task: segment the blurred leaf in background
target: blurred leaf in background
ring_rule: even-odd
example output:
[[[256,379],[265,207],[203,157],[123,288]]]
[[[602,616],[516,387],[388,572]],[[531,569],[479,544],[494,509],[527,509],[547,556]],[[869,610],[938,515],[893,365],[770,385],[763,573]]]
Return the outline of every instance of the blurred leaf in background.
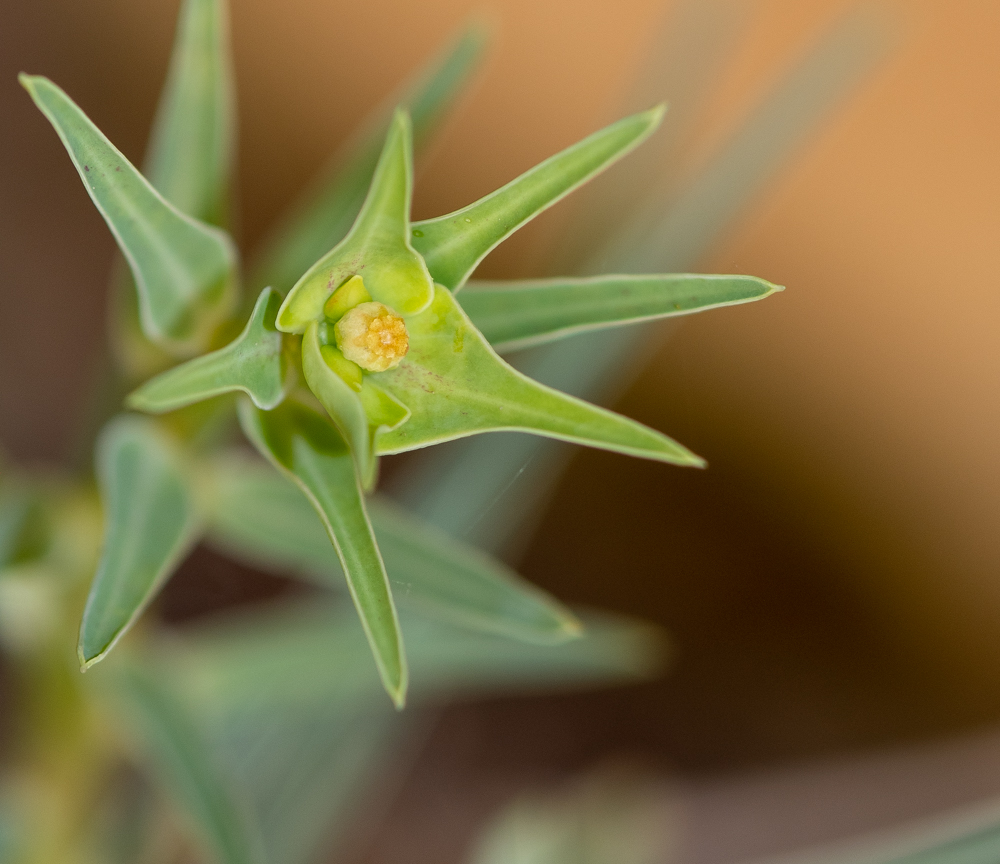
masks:
[[[559,792],[526,794],[506,806],[488,826],[469,859],[470,864],[663,864],[675,860],[675,848],[682,823],[674,793],[665,782],[634,766],[617,764],[603,766],[575,779]]]
[[[103,669],[101,684],[121,710],[137,752],[203,846],[224,863],[265,861],[274,864],[307,864],[326,843],[335,848],[371,797],[413,727],[385,705],[377,680],[364,666],[370,661],[365,637],[350,606],[314,602],[236,615],[162,639],[143,653]],[[559,647],[537,646],[448,627],[412,615],[404,617],[416,706],[507,692],[528,693],[543,689],[588,687],[642,679],[658,671],[663,661],[663,639],[655,630],[624,619],[588,616],[586,636]]]
[[[200,854],[224,863],[309,862],[342,840],[379,779],[404,750],[411,727],[383,704],[364,631],[348,604],[311,596],[308,601],[166,633],[152,626],[120,660],[95,673],[97,701],[118,706],[136,757],[181,818],[151,817],[151,861],[163,846],[176,856],[192,839]],[[358,513],[370,505],[374,531],[366,555],[376,561],[375,537],[386,555],[380,610],[390,609],[389,585],[400,593],[401,621],[384,629],[406,636],[416,707],[498,694],[642,681],[660,670],[662,636],[634,621],[572,612],[501,564],[444,532],[503,550],[520,531],[529,530],[565,459],[553,447],[522,436],[473,440],[424,458],[399,495],[438,529],[378,498],[364,501],[342,440],[303,455],[279,428],[263,450],[318,497],[316,452],[337,462],[350,480],[325,484],[349,496]],[[585,275],[508,284],[470,283],[451,303],[454,316],[468,315],[500,349],[513,351],[559,339],[559,344],[517,357],[518,368],[569,392],[607,400],[624,387],[656,341],[651,330],[579,335],[595,326],[661,317],[768,296],[776,286],[747,277],[635,276],[637,270],[691,269],[789,152],[885,50],[881,34],[861,15],[849,17],[787,78],[695,178],[649,180],[648,161],[624,185],[634,196],[594,193],[563,244],[587,250],[567,271]],[[304,578],[323,591],[340,591],[354,574],[326,536],[345,507],[328,507],[326,526],[290,482],[268,467],[193,436],[188,467],[171,472],[169,436],[203,422],[193,413],[130,429],[151,454],[139,468],[103,472],[109,537],[94,602],[117,614],[86,655],[97,658],[135,617],[202,527],[210,543],[251,564]],[[241,413],[251,436],[264,440],[268,421],[279,427],[287,409],[272,412],[290,387],[279,363],[290,358],[274,328],[274,285],[284,291],[347,232],[364,201],[391,112],[383,105],[344,149],[334,168],[275,233],[251,272],[250,287],[264,290],[240,341],[169,372],[137,391],[134,405],[156,412],[235,388],[251,394]],[[226,24],[218,3],[188,0],[150,154],[148,187],[121,161],[149,211],[178,226],[226,223],[233,128]],[[649,864],[669,842],[650,808],[664,806],[656,781],[602,771],[559,796],[525,799],[500,816],[474,858],[475,864],[581,861]],[[455,214],[416,224],[415,247],[427,251],[435,274],[457,291],[484,255],[517,225],[594,173],[590,162],[535,201],[523,177],[460,213],[485,214],[477,236],[452,231]],[[686,4],[680,17],[707,48],[699,65],[665,57],[653,79],[676,85],[681,130],[693,120],[695,99],[726,57],[734,26],[717,4]],[[418,151],[460,90],[481,51],[483,31],[473,26],[396,100],[410,107]],[[15,489],[0,501],[0,555],[5,563],[37,558],[25,536],[28,508]],[[118,478],[144,490],[137,502],[149,504],[167,486],[177,520],[136,531],[149,508],[123,506],[108,490]],[[103,159],[121,156],[40,78],[28,80],[37,99],[89,132]],[[159,554],[143,568],[111,566],[137,538],[165,539]],[[406,684],[400,641],[375,654],[397,698]],[[996,840],[987,830],[934,852],[978,856]],[[478,241],[436,262],[428,244],[435,234]],[[980,857],[910,857],[905,864],[978,864]],[[201,333],[205,348],[232,336],[234,320]],[[28,608],[2,594],[16,573],[0,572],[0,610]],[[0,851],[20,841],[6,824],[0,807]],[[109,584],[131,588],[126,602],[105,602]],[[676,153],[684,134],[674,131],[654,153]],[[135,860],[132,852],[103,850],[95,860]],[[175,134],[188,115],[197,119],[191,139]],[[580,156],[579,144],[539,168]],[[262,362],[262,374],[245,377],[249,357]],[[588,274],[607,267],[622,275],[597,280]],[[222,234],[198,228],[195,244]],[[110,426],[105,443],[130,420]],[[516,480],[520,495],[504,497]]]
[[[885,19],[864,4],[842,18],[763,98],[757,107],[692,177],[675,174],[691,127],[699,118],[700,100],[727,61],[742,20],[729,3],[680,3],[635,88],[637,101],[668,97],[673,105],[663,133],[612,172],[582,191],[577,210],[553,249],[553,259],[569,271],[586,275],[609,270],[627,274],[692,270],[816,127],[886,56],[892,43]],[[461,442],[424,455],[392,491],[442,529],[493,551],[501,551],[516,537],[523,545],[571,454],[566,447],[506,434],[486,440]],[[525,374],[559,390],[598,402],[611,402],[624,391],[663,337],[648,327],[579,335],[510,359]]]
[[[906,825],[885,830],[876,835],[859,837],[825,848],[760,860],[754,864],[990,864],[1000,857],[1000,803],[991,801],[955,812],[937,815]]]

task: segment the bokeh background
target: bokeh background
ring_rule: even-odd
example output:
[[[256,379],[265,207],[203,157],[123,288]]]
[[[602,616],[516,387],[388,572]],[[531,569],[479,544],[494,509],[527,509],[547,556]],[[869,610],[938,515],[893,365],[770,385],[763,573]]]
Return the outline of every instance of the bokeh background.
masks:
[[[680,439],[710,461],[708,472],[684,471],[592,451],[577,453],[532,538],[515,551],[521,572],[567,601],[640,615],[667,627],[675,649],[671,674],[654,684],[599,694],[511,700],[450,709],[438,718],[366,860],[456,861],[490,812],[522,788],[545,785],[609,758],[628,758],[675,782],[684,816],[679,860],[717,863],[774,853],[1000,793],[1000,531],[1000,283],[1000,6],[993,0],[909,0],[872,6],[838,0],[708,3],[729,40],[718,73],[686,126],[675,177],[693,176],[824,34],[851,16],[868,15],[880,58],[812,130],[699,263],[697,270],[758,274],[789,289],[764,303],[693,316],[674,328],[616,408]],[[241,242],[250,248],[366,112],[475,12],[494,24],[495,42],[480,77],[418,175],[414,214],[419,219],[464,205],[626,111],[637,93],[671,100],[639,83],[680,12],[666,0],[339,2],[231,0],[241,131],[239,178]],[[0,28],[0,440],[13,458],[34,463],[69,461],[103,334],[104,301],[113,242],[52,131],[14,81],[17,71],[46,74],[61,84],[129,158],[139,163],[169,54],[177,0],[1,0]],[[178,576],[161,604],[161,615],[179,619],[278,590],[203,551]],[[567,201],[536,221],[484,263],[481,275],[513,279],[551,272],[555,238],[582,217]]]

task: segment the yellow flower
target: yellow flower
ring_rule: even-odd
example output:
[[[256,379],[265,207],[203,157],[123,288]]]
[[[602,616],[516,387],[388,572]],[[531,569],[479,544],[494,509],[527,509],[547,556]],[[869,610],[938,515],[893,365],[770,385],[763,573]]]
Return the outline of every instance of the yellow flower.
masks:
[[[379,302],[364,302],[354,307],[338,321],[334,328],[336,342],[344,357],[370,372],[383,372],[396,367],[409,350],[409,339],[404,320],[390,308]]]

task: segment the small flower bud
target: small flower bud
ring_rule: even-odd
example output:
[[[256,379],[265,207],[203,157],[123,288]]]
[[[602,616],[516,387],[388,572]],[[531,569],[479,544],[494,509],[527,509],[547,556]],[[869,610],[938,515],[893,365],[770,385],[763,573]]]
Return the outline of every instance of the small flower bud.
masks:
[[[409,345],[408,335],[403,318],[386,306],[377,302],[365,302],[354,307],[339,320],[334,329],[337,345],[345,358],[359,365],[362,369],[372,372],[381,372],[396,367],[407,352]]]

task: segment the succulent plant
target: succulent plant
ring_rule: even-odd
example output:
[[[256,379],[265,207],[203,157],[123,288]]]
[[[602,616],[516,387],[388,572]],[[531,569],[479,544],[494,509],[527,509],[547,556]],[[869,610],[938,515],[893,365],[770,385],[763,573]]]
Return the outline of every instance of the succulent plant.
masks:
[[[399,707],[405,702],[407,661],[392,593],[364,497],[376,487],[378,458],[478,433],[517,430],[685,466],[701,466],[703,460],[666,436],[620,415],[536,383],[503,361],[499,351],[559,339],[570,333],[760,299],[779,289],[758,277],[662,274],[498,283],[478,287],[468,279],[486,255],[528,221],[636,147],[660,125],[663,106],[621,120],[545,161],[495,192],[453,213],[411,224],[413,124],[405,105],[393,113],[366,195],[350,229],[282,294],[282,285],[264,287],[239,335],[211,351],[241,319],[238,255],[230,236],[206,219],[225,210],[214,191],[225,179],[223,152],[230,146],[228,80],[223,73],[222,14],[212,2],[190,2],[165,101],[152,165],[161,189],[126,159],[59,87],[42,77],[22,76],[21,81],[58,133],[128,263],[137,292],[139,325],[146,340],[176,359],[196,355],[146,381],[126,399],[132,410],[162,414],[240,390],[239,420],[248,439],[315,507],[329,533],[368,637],[384,686]],[[101,473],[112,519],[83,620],[79,656],[84,667],[101,659],[148,601],[197,533],[197,502],[168,471],[170,444],[145,424],[121,419],[104,440]],[[195,122],[202,151],[192,147],[179,130]]]
[[[0,861],[72,864],[205,860],[231,864],[309,864],[366,801],[362,793],[397,749],[404,721],[382,695],[402,707],[412,662],[415,700],[636,680],[658,671],[663,644],[656,629],[627,618],[571,611],[500,562],[421,517],[464,511],[467,526],[528,451],[504,439],[488,453],[472,444],[416,473],[420,504],[410,513],[376,492],[379,457],[496,430],[517,431],[679,465],[701,466],[700,458],[659,432],[534,380],[561,378],[563,390],[594,390],[553,372],[552,354],[508,363],[508,355],[578,334],[760,299],[779,289],[756,277],[634,272],[688,268],[802,133],[875,56],[869,27],[842,27],[808,56],[692,184],[667,200],[591,219],[601,247],[577,273],[613,268],[615,275],[470,282],[481,259],[522,225],[641,144],[662,121],[662,106],[625,118],[547,160],[490,195],[452,214],[411,224],[412,164],[475,67],[485,36],[474,26],[369,120],[317,187],[276,230],[244,275],[228,227],[235,128],[226,13],[222,0],[184,0],[170,71],[142,173],[127,161],[62,90],[43,77],[22,76],[22,82],[60,137],[123,253],[112,278],[112,340],[119,396],[94,443],[97,495],[88,472],[74,478],[0,463],[0,648],[26,684],[19,746],[0,776]],[[600,772],[554,799],[523,798],[496,821],[473,858],[478,861],[660,860],[665,843],[659,785],[628,774]],[[255,567],[297,576],[321,591],[172,634],[147,625],[86,679],[68,669],[66,632],[75,628],[86,595],[77,655],[85,669],[106,657],[193,548],[200,541]],[[938,864],[995,860],[1000,834],[995,806],[852,847],[850,861]],[[602,370],[621,384],[651,331],[637,338],[566,339],[559,361],[592,384]],[[687,15],[714,21],[710,3],[690,2]],[[236,422],[263,460],[236,442]],[[594,230],[571,239],[577,248],[594,242]],[[711,70],[710,50],[689,82]],[[535,492],[546,481],[536,462]]]

